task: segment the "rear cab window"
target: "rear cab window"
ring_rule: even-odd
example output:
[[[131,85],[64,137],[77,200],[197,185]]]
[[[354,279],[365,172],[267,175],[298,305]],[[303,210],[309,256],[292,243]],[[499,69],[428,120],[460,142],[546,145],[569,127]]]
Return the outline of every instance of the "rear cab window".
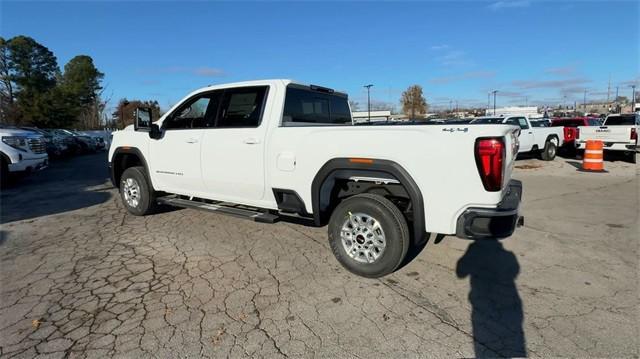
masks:
[[[349,108],[347,95],[333,91],[334,90],[319,87],[290,84],[286,91],[284,108],[282,122],[282,126],[289,127],[301,126],[344,125],[352,125],[351,113]]]
[[[604,125],[607,126],[630,126],[637,125],[637,120],[636,115],[617,115],[615,116],[609,116],[605,121]]]

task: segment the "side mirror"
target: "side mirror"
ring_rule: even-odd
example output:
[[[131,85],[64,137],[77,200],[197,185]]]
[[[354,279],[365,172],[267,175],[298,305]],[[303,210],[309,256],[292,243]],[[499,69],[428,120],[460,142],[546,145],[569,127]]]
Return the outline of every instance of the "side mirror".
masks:
[[[136,108],[134,115],[134,128],[136,132],[140,130],[145,131],[149,131],[151,127],[152,123],[151,118],[152,120],[152,113],[150,108]]]
[[[152,139],[158,139],[162,137],[162,133],[159,126],[157,124],[153,123],[151,123],[149,130],[149,137]]]

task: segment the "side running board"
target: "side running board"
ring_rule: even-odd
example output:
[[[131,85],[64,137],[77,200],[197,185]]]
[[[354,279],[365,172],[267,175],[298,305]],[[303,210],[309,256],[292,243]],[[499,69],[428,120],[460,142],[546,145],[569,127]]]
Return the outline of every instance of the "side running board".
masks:
[[[157,198],[158,203],[179,207],[197,209],[226,214],[237,217],[252,220],[256,222],[267,223],[273,223],[277,221],[279,217],[277,215],[266,212],[245,208],[239,208],[229,204],[221,202],[215,203],[211,203],[180,198],[172,196]]]

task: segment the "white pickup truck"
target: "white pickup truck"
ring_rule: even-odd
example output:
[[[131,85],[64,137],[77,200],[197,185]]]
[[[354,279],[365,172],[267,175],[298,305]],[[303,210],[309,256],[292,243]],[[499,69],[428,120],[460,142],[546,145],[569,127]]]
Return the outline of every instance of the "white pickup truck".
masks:
[[[578,127],[578,131],[576,135],[576,146],[580,151],[585,149],[587,140],[599,140],[603,142],[603,149],[606,151],[620,151],[626,153],[631,163],[636,163],[636,151],[638,147],[638,131],[640,124],[640,114],[634,113],[630,114],[613,114],[606,117],[602,126],[584,126]]]
[[[562,127],[543,127],[533,126],[530,121],[526,116],[516,115],[509,115],[497,117],[480,117],[470,122],[473,124],[508,124],[520,127],[519,142],[519,149],[518,153],[529,153],[538,154],[542,160],[550,161],[554,159],[557,153],[557,149],[564,144],[564,135]]]
[[[28,131],[12,127],[0,125],[0,186],[5,185],[8,181],[11,174],[19,172],[29,172],[39,170],[47,167],[49,159],[46,150],[46,144],[43,136],[32,131]]]
[[[353,126],[347,95],[324,87],[300,84],[287,80],[263,80],[212,86],[192,92],[158,120],[152,123],[150,109],[135,109],[135,124],[114,133],[108,156],[112,181],[119,189],[125,208],[134,215],[151,214],[158,203],[221,212],[267,223],[289,216],[309,218],[317,227],[327,224],[330,245],[339,262],[354,274],[378,278],[392,272],[403,262],[410,244],[424,242],[427,232],[457,235],[463,238],[507,237],[512,234],[520,218],[518,211],[522,190],[521,182],[510,179],[517,150],[516,128],[512,126],[426,125]]]

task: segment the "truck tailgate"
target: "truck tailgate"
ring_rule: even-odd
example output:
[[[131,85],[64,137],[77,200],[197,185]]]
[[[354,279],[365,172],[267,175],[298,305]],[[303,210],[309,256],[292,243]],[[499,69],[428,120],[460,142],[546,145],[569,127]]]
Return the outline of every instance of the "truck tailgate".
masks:
[[[579,129],[580,133],[579,135],[580,141],[593,140],[600,140],[604,142],[617,142],[617,143],[630,141],[631,127],[623,126],[589,126],[585,127],[581,126]]]

